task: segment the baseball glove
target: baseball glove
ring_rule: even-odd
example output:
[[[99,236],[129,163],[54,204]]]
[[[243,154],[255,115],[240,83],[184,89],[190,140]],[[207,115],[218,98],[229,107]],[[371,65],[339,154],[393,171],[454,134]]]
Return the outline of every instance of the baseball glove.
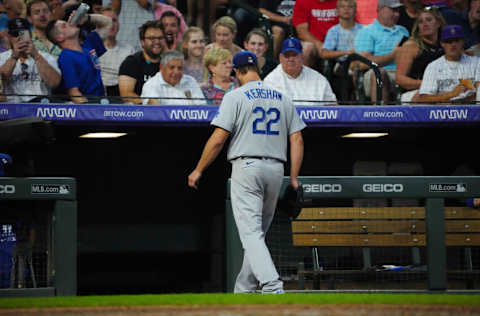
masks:
[[[303,192],[303,188],[301,184],[295,189],[289,184],[286,189],[282,199],[279,200],[279,210],[283,211],[291,220],[295,220],[300,213],[303,206],[304,201]]]

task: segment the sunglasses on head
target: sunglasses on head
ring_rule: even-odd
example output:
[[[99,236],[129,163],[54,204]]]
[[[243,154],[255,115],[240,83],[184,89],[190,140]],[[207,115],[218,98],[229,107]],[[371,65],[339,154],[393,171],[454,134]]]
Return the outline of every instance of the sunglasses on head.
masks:
[[[434,5],[432,6],[428,6],[423,9],[425,11],[438,11],[439,9],[440,8]]]

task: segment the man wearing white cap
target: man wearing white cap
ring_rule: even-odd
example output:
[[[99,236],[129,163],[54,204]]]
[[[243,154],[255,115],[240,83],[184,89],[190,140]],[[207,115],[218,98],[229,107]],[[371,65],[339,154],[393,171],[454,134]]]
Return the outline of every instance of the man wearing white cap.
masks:
[[[294,38],[288,38],[283,43],[279,59],[280,63],[264,80],[265,83],[286,94],[293,99],[295,105],[305,105],[307,106],[336,104],[337,100],[327,79],[318,72],[304,65],[303,61],[302,48],[300,41]]]
[[[360,30],[355,39],[354,46],[356,52],[374,62],[381,68],[381,72],[384,85],[383,94],[383,101],[389,101],[391,92],[393,85],[389,84],[394,82],[396,66],[395,61],[395,55],[402,39],[409,37],[409,33],[406,28],[397,24],[399,17],[399,8],[403,4],[398,0],[378,0],[377,17],[372,24],[368,25]],[[377,102],[376,89],[376,84],[373,71],[369,70],[364,76],[365,94],[370,97],[373,102]],[[366,69],[367,66],[359,63],[360,69]]]
[[[425,70],[419,92],[419,101],[432,103],[452,101],[461,102],[467,102],[475,100],[476,90],[479,84],[480,78],[480,63],[478,58],[466,55],[464,52],[465,38],[465,33],[463,29],[460,25],[447,25],[442,30],[440,42],[446,54],[430,63]]]

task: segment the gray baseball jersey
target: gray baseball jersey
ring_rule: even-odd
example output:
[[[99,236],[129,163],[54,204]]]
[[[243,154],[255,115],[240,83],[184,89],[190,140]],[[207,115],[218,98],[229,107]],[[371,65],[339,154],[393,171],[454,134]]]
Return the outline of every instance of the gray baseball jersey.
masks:
[[[264,85],[262,81],[251,81],[225,95],[220,106],[217,116],[212,120],[211,124],[223,128],[232,134],[227,156],[227,160],[233,160],[239,157],[257,156],[273,158],[283,161],[287,160],[288,135],[292,134],[305,128],[305,124],[300,118],[290,98],[268,86]]]

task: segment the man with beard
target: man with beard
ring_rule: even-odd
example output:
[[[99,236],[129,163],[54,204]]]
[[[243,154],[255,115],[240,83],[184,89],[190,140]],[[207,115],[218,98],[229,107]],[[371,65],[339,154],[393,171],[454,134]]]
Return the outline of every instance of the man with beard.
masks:
[[[465,37],[465,48],[469,48],[474,45],[478,44],[480,40],[479,32],[477,31],[480,27],[480,0],[471,0],[469,3],[468,10],[467,12],[463,12],[452,10],[446,10],[441,13],[449,25],[459,25],[462,27]]]
[[[48,40],[45,31],[48,23],[51,19],[51,11],[49,6],[46,0],[32,0],[27,3],[27,17],[33,28],[32,36],[32,40],[37,50],[48,53],[52,55],[57,58],[61,52],[61,48]]]
[[[139,30],[139,37],[143,50],[127,57],[120,66],[119,75],[119,83],[120,95],[126,103],[142,104],[142,100],[140,97],[144,83],[158,72],[162,53],[168,50],[164,35],[164,31],[161,21],[156,20],[144,23]]]
[[[182,38],[180,32],[180,19],[176,16],[174,12],[170,11],[167,11],[162,14],[160,20],[164,28],[167,45],[169,50],[177,50],[181,51],[181,44]]]

